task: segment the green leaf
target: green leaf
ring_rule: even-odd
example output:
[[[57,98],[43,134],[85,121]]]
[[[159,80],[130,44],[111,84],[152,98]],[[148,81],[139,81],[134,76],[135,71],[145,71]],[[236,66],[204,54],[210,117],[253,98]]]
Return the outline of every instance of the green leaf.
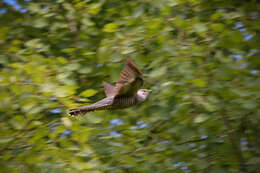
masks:
[[[43,28],[47,26],[48,24],[48,22],[44,19],[39,19],[35,21],[33,26],[37,28]]]
[[[101,11],[102,1],[98,3],[93,3],[88,6],[88,12],[93,15],[95,15],[99,13]]]
[[[97,115],[98,114],[92,113],[88,113],[88,115],[84,117],[84,121],[85,121],[89,123],[94,123],[94,124],[102,122],[103,118],[102,117]]]
[[[84,91],[80,94],[80,95],[84,97],[90,97],[95,95],[98,91],[97,91],[93,89],[88,89]]]
[[[201,23],[197,24],[196,24],[193,26],[195,31],[200,32],[198,33],[203,33],[203,32],[207,31],[208,27],[207,29],[207,26]]]
[[[207,86],[207,82],[206,79],[200,78],[196,78],[198,79],[193,79],[192,82],[195,86],[200,87],[206,87]]]
[[[251,110],[257,108],[257,103],[253,100],[248,100],[246,101],[241,105],[245,108]]]
[[[26,122],[26,121],[23,116],[16,116],[10,120],[10,122],[15,129],[19,129],[19,130],[23,128]]]
[[[172,0],[168,1],[170,7],[173,7],[179,4],[179,0]]]
[[[250,159],[247,163],[247,164],[251,164],[255,165],[260,164],[260,157],[254,157]]]
[[[70,119],[66,117],[62,117],[64,118],[61,118],[62,122],[63,123],[65,127],[71,127],[72,125],[72,123]]]
[[[103,29],[104,32],[116,32],[117,31],[119,26],[115,23],[108,23],[110,24],[106,24]]]
[[[0,30],[0,41],[4,40],[5,40],[6,35],[9,29],[8,27],[1,27]],[[2,42],[0,42],[0,43],[1,43]]]
[[[86,67],[82,68],[80,68],[78,72],[82,74],[87,74],[91,72],[92,70],[92,68]]]
[[[31,48],[41,48],[45,45],[42,44],[40,39],[33,39],[28,41],[24,44],[28,47]]]
[[[7,143],[15,139],[11,137],[9,138],[4,138],[0,139],[0,144],[5,143]]]
[[[201,115],[196,116],[194,120],[195,123],[201,123],[207,120],[208,119],[207,115],[203,114],[199,114]]]
[[[63,49],[63,53],[64,52],[69,54],[75,51],[77,49],[73,48],[65,48],[67,49]]]

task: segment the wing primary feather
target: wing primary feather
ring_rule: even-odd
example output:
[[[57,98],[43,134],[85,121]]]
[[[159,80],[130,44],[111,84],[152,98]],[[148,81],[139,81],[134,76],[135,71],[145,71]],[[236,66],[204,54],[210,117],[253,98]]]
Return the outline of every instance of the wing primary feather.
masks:
[[[126,61],[126,66],[127,64],[130,68],[131,66],[131,69],[135,70],[135,71],[138,75],[142,75],[142,72],[141,71],[134,63],[130,58],[127,58]]]
[[[127,58],[126,61],[126,65],[121,73],[121,74],[118,81],[117,81],[114,92],[114,96],[124,95],[131,96],[135,95],[138,89],[142,86],[143,82],[142,72],[139,69],[130,58]]]

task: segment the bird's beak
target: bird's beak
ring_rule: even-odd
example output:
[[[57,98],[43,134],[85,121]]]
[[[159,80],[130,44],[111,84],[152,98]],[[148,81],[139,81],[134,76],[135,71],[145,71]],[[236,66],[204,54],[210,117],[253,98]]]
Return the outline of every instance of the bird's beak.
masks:
[[[148,90],[148,92],[152,92],[152,90]]]

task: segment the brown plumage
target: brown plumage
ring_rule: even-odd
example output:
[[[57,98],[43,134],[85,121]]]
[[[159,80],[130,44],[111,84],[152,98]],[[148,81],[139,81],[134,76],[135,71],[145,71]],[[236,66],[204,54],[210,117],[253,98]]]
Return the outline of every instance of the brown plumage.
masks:
[[[93,104],[86,106],[81,107],[74,109],[69,110],[69,114],[72,115],[85,114],[85,113],[97,110],[116,109],[120,109],[129,107],[145,101],[148,95],[151,90],[144,89],[140,89],[140,88],[143,84],[144,80],[143,81],[142,73],[130,58],[126,59],[126,65],[122,72],[121,73],[118,81],[117,81],[115,87],[110,84],[105,82],[103,83],[105,90],[106,98],[103,99]]]

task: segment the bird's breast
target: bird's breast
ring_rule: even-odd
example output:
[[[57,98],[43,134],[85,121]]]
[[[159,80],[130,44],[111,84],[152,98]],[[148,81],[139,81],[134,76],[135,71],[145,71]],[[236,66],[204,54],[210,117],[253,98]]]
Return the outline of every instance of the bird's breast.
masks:
[[[137,102],[136,98],[134,96],[130,97],[125,96],[121,96],[119,97],[115,97],[113,102],[113,106],[116,108],[124,108],[132,106],[136,104]]]

